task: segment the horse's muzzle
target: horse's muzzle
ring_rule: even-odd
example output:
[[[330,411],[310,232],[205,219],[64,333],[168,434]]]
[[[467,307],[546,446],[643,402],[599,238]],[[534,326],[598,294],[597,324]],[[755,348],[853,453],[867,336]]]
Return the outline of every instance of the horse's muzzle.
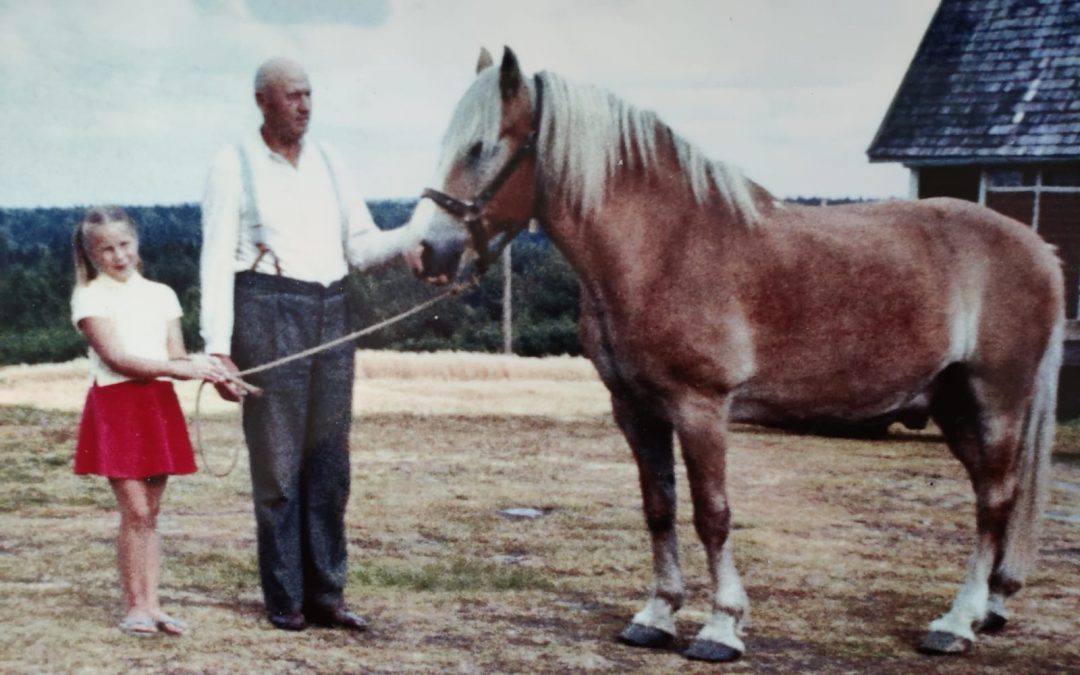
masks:
[[[423,248],[421,256],[422,276],[429,278],[444,276],[449,279],[453,279],[457,272],[464,252],[464,247],[459,244],[455,245],[447,242],[441,243],[431,242],[426,240],[421,243]]]

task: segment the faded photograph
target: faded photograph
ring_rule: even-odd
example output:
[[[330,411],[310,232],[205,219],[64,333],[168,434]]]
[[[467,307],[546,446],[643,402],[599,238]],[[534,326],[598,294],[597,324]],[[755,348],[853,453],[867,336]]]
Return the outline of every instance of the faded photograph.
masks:
[[[1080,0],[672,0],[453,0],[103,0],[0,0],[0,577],[0,673],[705,673],[1057,673],[1077,671],[1080,484]]]

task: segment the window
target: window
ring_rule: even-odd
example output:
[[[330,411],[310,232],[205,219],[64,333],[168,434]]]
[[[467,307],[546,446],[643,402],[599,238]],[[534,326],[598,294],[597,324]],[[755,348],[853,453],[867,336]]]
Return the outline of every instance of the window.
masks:
[[[1080,167],[1059,167],[1044,170],[1042,183],[1044,186],[1059,187],[1076,187],[1080,188]]]
[[[1029,169],[1024,170],[1018,169],[999,169],[986,172],[987,189],[1001,188],[1030,187],[1035,186],[1037,181],[1037,171]]]
[[[1062,261],[1066,284],[1066,314],[1069,319],[1080,317],[1080,162],[1034,167],[1014,167],[988,168],[983,171],[980,186],[979,202],[995,210],[1032,226],[1047,241],[1055,246]]]

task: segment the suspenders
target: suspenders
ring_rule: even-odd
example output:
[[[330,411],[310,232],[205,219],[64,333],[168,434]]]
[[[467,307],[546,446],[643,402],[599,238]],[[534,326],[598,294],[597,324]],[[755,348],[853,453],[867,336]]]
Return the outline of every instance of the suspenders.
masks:
[[[268,253],[273,259],[276,274],[281,277],[281,266],[279,256],[266,244],[266,231],[258,210],[258,201],[249,158],[242,142],[236,146],[241,166],[241,175],[243,192],[240,217],[242,226],[249,225],[252,238],[259,253],[249,270],[254,271]],[[345,204],[342,197],[335,169],[326,150],[319,144],[318,148],[329,176],[341,219],[341,231],[343,252],[347,251],[348,216]]]
[[[348,217],[346,206],[342,198],[335,169],[329,155],[323,147],[319,144],[318,148],[328,172],[335,198],[339,208],[339,215],[341,219],[341,232],[343,247],[343,253],[347,253]]]

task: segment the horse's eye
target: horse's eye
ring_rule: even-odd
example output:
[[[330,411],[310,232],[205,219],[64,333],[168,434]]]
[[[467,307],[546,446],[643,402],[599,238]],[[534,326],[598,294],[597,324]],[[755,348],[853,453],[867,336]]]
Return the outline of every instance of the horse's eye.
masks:
[[[483,144],[480,142],[476,142],[469,150],[467,154],[468,159],[474,162],[480,159],[483,152]]]

